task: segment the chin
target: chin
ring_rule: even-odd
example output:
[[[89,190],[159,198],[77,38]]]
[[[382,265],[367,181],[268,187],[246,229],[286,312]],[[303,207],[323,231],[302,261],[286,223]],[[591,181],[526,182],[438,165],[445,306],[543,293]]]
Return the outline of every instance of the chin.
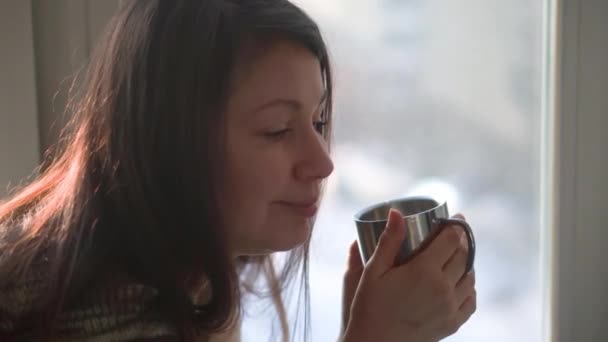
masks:
[[[272,252],[283,252],[291,250],[296,248],[302,245],[309,240],[310,234],[310,229],[306,227],[306,233],[303,235],[301,231],[288,236],[278,236],[279,239],[273,241]]]
[[[302,245],[309,240],[311,231],[310,225],[307,221],[306,223],[297,225],[290,225],[292,229],[287,229],[280,227],[271,227],[265,235],[266,239],[258,239],[256,245],[255,251],[251,251],[246,254],[253,255],[262,255],[271,254],[277,252],[286,252],[294,249]]]

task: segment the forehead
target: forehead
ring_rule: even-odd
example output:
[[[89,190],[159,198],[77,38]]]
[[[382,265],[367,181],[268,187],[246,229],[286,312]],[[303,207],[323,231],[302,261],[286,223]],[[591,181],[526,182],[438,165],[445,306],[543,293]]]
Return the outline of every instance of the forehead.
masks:
[[[228,105],[229,112],[237,112],[254,107],[259,104],[279,98],[294,99],[306,105],[316,105],[324,92],[324,88],[320,64],[316,56],[303,46],[287,41],[280,41],[267,46],[264,50],[259,52],[251,51],[244,52],[235,71],[232,90]]]

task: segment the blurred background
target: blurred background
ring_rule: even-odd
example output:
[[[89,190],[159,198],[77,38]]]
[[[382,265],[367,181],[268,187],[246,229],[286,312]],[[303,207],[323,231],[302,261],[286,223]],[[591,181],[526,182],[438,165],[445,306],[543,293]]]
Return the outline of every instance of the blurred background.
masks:
[[[540,231],[539,217],[542,37],[542,2],[523,0],[298,0],[299,4],[318,22],[327,40],[333,60],[336,87],[334,157],[336,170],[331,177],[313,236],[311,262],[312,341],[335,341],[340,329],[341,288],[348,247],[356,237],[353,216],[356,211],[374,202],[406,195],[427,195],[448,202],[451,214],[462,212],[475,230],[478,248],[476,262],[478,311],[457,334],[445,340],[452,342],[536,342],[541,340]],[[254,309],[245,327],[257,335],[268,331],[270,319]]]
[[[331,177],[315,229],[311,257],[312,341],[335,341],[340,329],[341,287],[348,246],[355,238],[353,214],[364,206],[380,200],[407,195],[423,194],[447,201],[452,214],[463,212],[476,233],[478,252],[476,264],[478,299],[478,312],[449,342],[509,341],[534,342],[541,340],[541,297],[539,265],[540,227],[539,221],[542,36],[542,1],[514,0],[296,0],[319,23],[332,53],[336,87],[334,157],[336,169]],[[103,24],[112,13],[118,1],[72,0],[42,1],[4,0],[0,5],[0,35],[3,46],[0,61],[0,196],[34,170],[43,151],[53,142],[65,119],[62,113],[72,74],[83,66]],[[244,341],[271,340],[272,310],[256,309],[254,304],[247,308],[243,331]]]

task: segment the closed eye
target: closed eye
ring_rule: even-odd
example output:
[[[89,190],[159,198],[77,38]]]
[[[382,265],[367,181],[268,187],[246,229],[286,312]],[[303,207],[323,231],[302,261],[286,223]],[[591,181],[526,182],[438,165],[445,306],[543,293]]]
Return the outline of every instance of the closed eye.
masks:
[[[264,133],[264,136],[268,138],[275,139],[281,138],[291,131],[291,129],[287,128],[285,129],[283,129],[275,131]]]

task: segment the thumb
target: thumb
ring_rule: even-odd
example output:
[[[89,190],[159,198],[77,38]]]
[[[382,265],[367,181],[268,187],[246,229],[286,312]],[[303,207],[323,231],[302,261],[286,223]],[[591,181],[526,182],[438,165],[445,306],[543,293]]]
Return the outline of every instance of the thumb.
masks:
[[[395,260],[400,250],[401,245],[405,238],[406,237],[405,226],[401,213],[395,209],[390,209],[388,217],[388,221],[386,227],[380,237],[374,252],[368,263],[368,268],[371,273],[376,276],[379,276],[385,273],[392,268],[393,268]]]

